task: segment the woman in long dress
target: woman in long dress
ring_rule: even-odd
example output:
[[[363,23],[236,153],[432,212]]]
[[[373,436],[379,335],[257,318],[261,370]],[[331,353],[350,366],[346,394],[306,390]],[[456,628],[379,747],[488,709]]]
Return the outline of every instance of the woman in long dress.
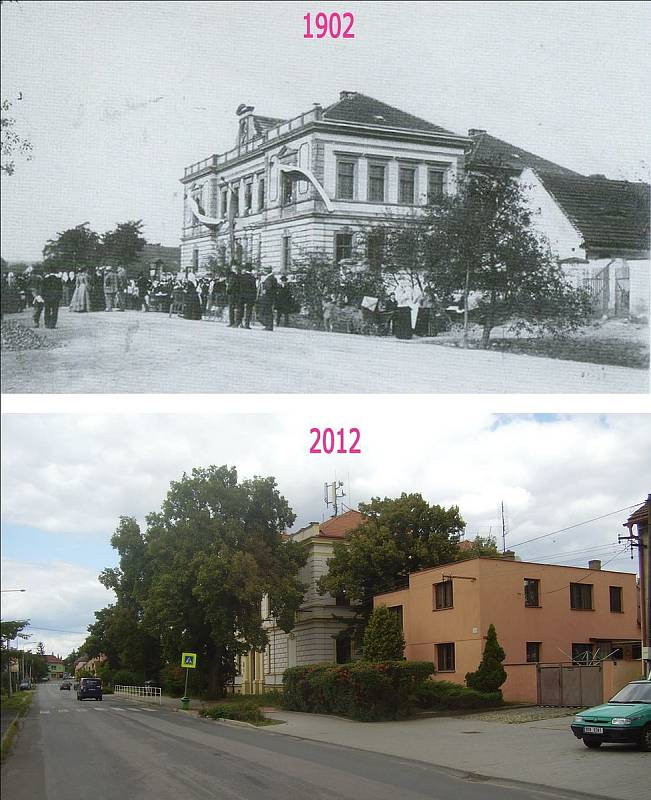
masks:
[[[90,295],[88,287],[88,277],[86,272],[77,273],[75,289],[70,302],[69,310],[76,312],[91,312],[91,304]]]

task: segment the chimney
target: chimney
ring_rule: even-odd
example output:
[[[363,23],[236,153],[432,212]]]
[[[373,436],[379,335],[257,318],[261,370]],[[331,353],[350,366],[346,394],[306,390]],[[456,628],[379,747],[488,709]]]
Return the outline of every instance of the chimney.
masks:
[[[501,558],[507,560],[515,560],[515,552],[511,550],[507,550],[501,554]]]
[[[601,570],[601,560],[597,559],[593,559],[595,560],[590,560],[588,563],[588,568],[592,570]]]
[[[469,130],[468,128],[468,136],[471,137],[477,136],[483,134],[487,132],[485,129],[474,128],[470,128]]]
[[[355,95],[356,97],[357,92],[353,91],[347,91],[345,90],[340,92],[340,101],[345,100],[352,99]]]

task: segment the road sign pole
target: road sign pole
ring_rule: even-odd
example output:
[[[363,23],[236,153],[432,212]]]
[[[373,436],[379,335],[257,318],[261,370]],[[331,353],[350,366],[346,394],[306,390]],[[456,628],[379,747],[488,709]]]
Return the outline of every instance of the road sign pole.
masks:
[[[187,689],[188,683],[189,671],[190,670],[186,669],[186,677],[185,684],[184,697],[188,698],[187,697]]]

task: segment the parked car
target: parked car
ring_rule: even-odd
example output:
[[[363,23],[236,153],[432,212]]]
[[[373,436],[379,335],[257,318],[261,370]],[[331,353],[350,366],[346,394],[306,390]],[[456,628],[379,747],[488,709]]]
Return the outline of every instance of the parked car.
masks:
[[[604,743],[636,743],[643,751],[651,751],[651,680],[638,680],[628,684],[610,699],[608,703],[579,712],[575,717],[571,725],[572,731],[576,737],[582,739],[587,748],[598,748]]]
[[[88,698],[92,698],[102,701],[102,683],[100,679],[94,678],[81,678],[77,694],[77,700],[82,700]]]
[[[19,685],[19,690],[28,690],[32,687],[29,681],[22,681]]]
[[[71,690],[71,683],[68,681],[63,681],[60,686],[60,690]]]

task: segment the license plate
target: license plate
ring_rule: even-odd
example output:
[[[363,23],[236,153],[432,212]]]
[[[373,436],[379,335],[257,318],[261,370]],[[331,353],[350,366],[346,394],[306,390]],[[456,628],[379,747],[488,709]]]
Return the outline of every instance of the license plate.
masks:
[[[584,733],[593,734],[603,734],[604,729],[601,727],[584,726]]]

